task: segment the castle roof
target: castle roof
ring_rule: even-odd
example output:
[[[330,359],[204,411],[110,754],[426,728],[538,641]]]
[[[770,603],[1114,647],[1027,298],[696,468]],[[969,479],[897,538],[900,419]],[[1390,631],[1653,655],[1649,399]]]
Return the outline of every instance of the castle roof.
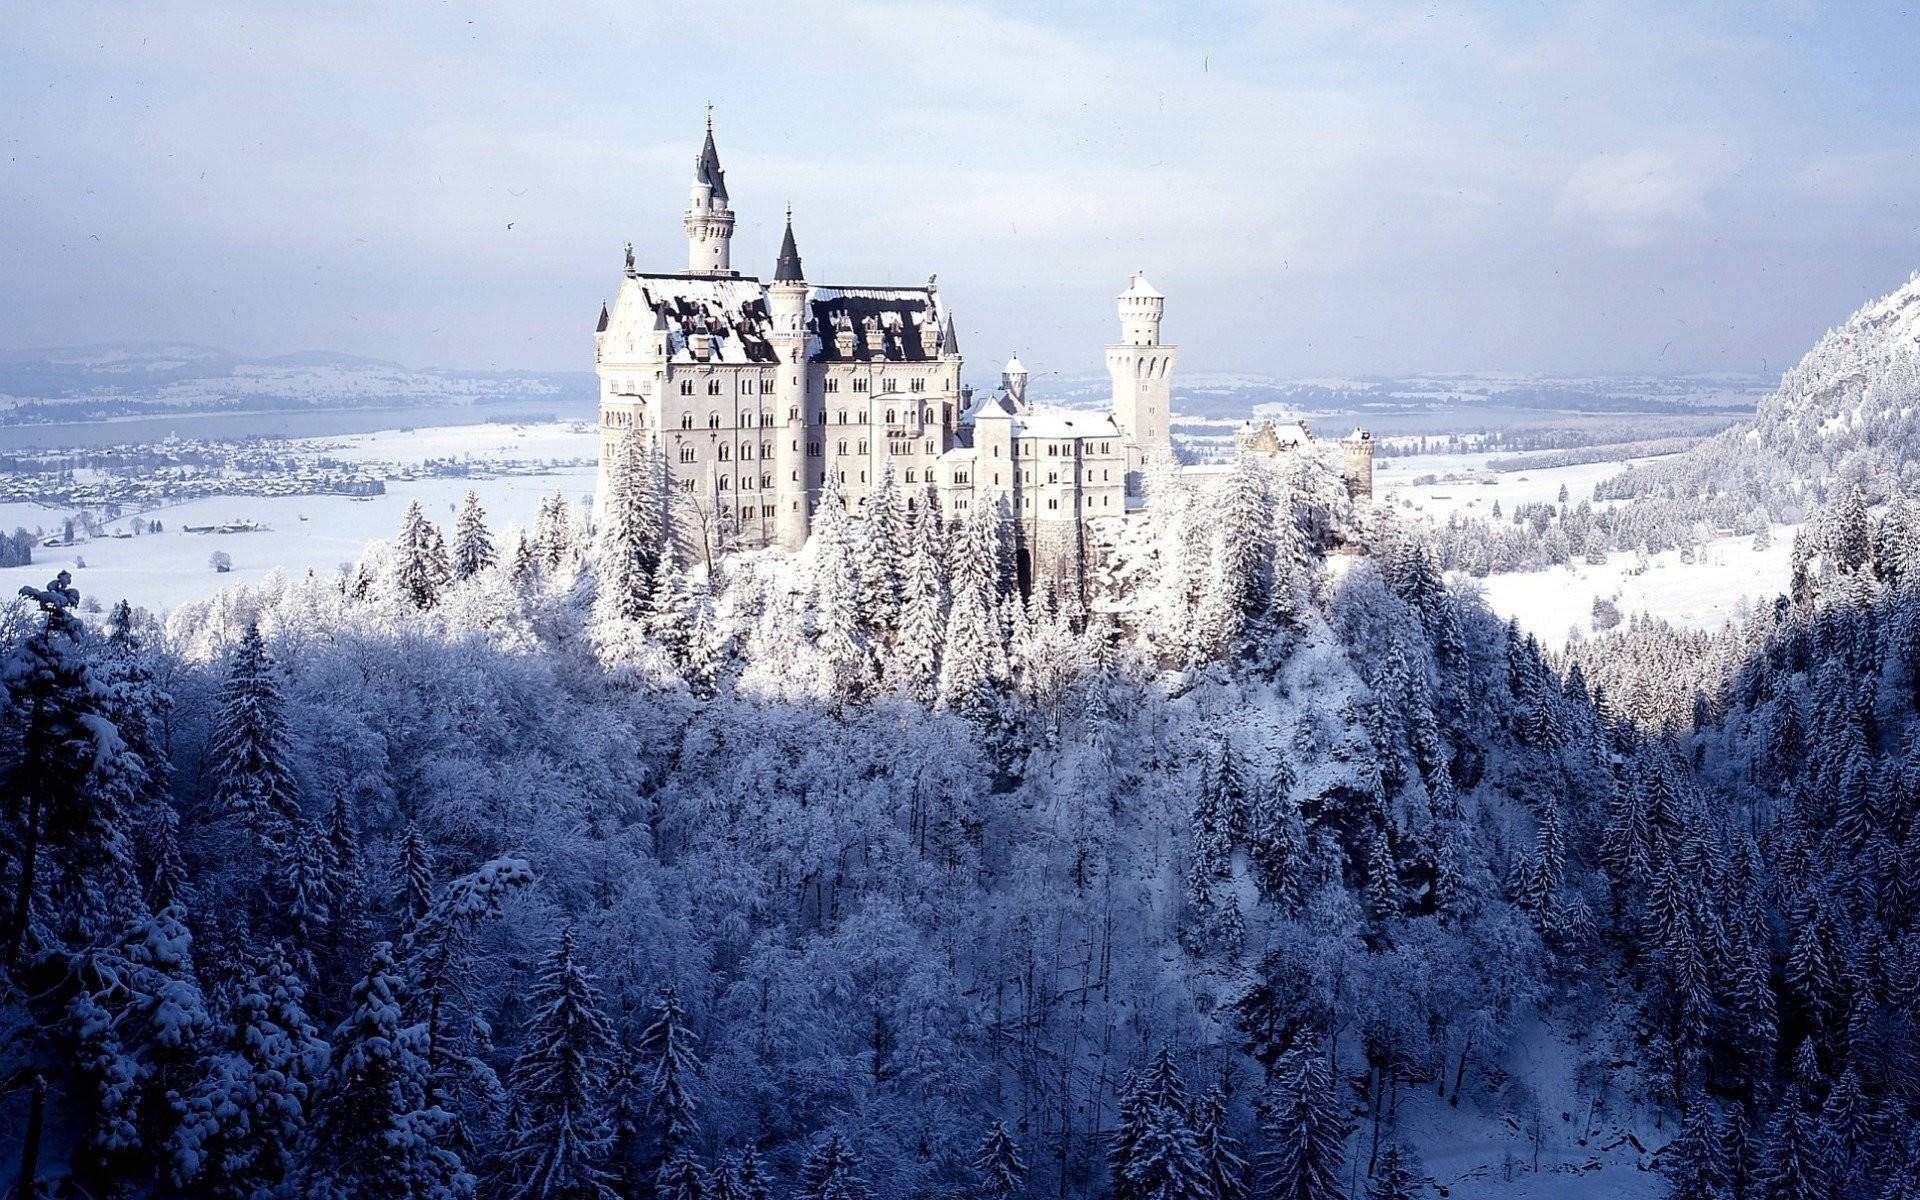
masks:
[[[603,303],[596,328],[596,332],[606,332],[609,322],[609,314],[606,302],[603,299]]]
[[[1155,289],[1147,280],[1143,272],[1134,272],[1131,276],[1129,287],[1121,294],[1121,298],[1135,297],[1164,299],[1164,295]]]
[[[667,357],[674,363],[752,364],[776,363],[765,283],[755,278],[636,272],[622,287],[623,301],[631,289],[652,316],[648,326],[667,330]],[[939,332],[948,319],[937,292],[924,286],[872,287],[815,286],[808,289],[808,356],[814,362],[898,361],[911,362],[933,361],[941,354]],[[851,349],[843,353],[836,337],[843,329],[851,333]]]
[[[782,243],[773,278],[775,282],[800,282],[805,280],[800,257],[795,242],[791,219],[791,212],[789,211]]]
[[[1024,375],[1028,372],[1016,353],[1011,355],[1002,371],[1004,375]]]
[[[1014,429],[1015,436],[1060,440],[1083,438],[1118,438],[1121,432],[1110,412],[1045,406],[1032,407],[1017,417]]]
[[[723,171],[720,164],[713,136],[712,126],[709,118],[702,151],[696,160],[694,182],[707,185],[711,188],[713,199],[725,206],[728,200]]]
[[[938,336],[945,314],[936,290],[923,285],[866,287],[818,286],[810,289],[809,310],[814,325],[808,353],[814,361],[931,361],[940,355]],[[852,349],[843,352],[839,343],[840,334],[851,331]]]

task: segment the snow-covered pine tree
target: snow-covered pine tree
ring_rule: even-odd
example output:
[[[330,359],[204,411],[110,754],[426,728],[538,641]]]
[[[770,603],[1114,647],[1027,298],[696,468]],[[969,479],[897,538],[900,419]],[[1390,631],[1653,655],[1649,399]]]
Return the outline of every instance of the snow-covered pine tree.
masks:
[[[656,586],[656,576],[663,559],[667,557],[664,496],[655,492],[650,450],[639,430],[629,430],[621,439],[612,469],[608,474],[608,494],[601,499],[595,609],[598,620],[642,621],[650,610]]]
[[[1262,1123],[1263,1143],[1256,1157],[1259,1195],[1280,1200],[1337,1200],[1345,1194],[1340,1175],[1347,1129],[1334,1094],[1331,1072],[1323,1052],[1313,1047],[1298,1047],[1283,1056],[1266,1099]]]
[[[332,1035],[333,1059],[317,1108],[313,1142],[307,1156],[303,1195],[327,1200],[460,1200],[473,1194],[474,1178],[447,1145],[453,1115],[428,1101],[427,1026],[405,1021],[407,990],[388,942],[373,946],[365,976],[352,989],[349,1011]]]
[[[1777,1104],[1764,1143],[1757,1177],[1769,1200],[1830,1200],[1832,1193],[1832,1147],[1821,1120],[1821,1102],[1816,1091],[1821,1081],[1817,1054],[1809,1038],[1797,1049],[1787,1082]]]
[[[453,576],[459,580],[466,580],[494,566],[497,556],[493,536],[485,521],[485,513],[474,490],[468,491],[456,522],[452,553]]]
[[[819,511],[833,515],[814,531],[812,570],[817,644],[828,671],[827,700],[835,706],[859,698],[870,679],[872,654],[869,641],[867,615],[863,608],[859,534],[866,520],[857,520],[843,511],[844,499],[837,471],[829,470],[822,492]]]
[[[714,1190],[714,1179],[702,1165],[691,1149],[683,1147],[661,1165],[654,1179],[654,1197],[658,1200],[709,1200]]]
[[[301,1149],[318,1088],[326,1075],[331,1051],[305,1008],[305,986],[285,954],[276,946],[269,946],[247,969],[215,1024],[211,1053],[186,1099],[187,1118],[181,1137],[182,1152],[200,1165],[196,1178],[202,1194],[222,1200],[251,1200],[275,1193],[295,1177]]]
[[[1212,547],[1211,570],[1200,618],[1212,641],[1208,656],[1224,653],[1256,621],[1272,609],[1276,550],[1274,481],[1264,459],[1244,449],[1236,457],[1218,499]]]
[[[403,517],[402,526],[394,547],[397,586],[403,599],[418,610],[433,608],[453,573],[442,534],[436,525],[426,517],[419,501],[411,502]]]
[[[798,1200],[867,1200],[870,1193],[866,1182],[859,1173],[859,1161],[851,1147],[838,1131],[833,1131],[820,1141],[809,1154],[801,1170],[797,1195]]]
[[[603,1011],[601,995],[576,957],[573,933],[569,928],[540,966],[529,1001],[533,1010],[526,1039],[510,1071],[514,1109],[507,1160],[508,1196],[516,1200],[613,1200],[606,1163],[612,1135],[604,1114],[613,1030]]]
[[[1418,1160],[1411,1152],[1392,1142],[1382,1148],[1376,1168],[1366,1187],[1367,1200],[1418,1200],[1428,1189]]]
[[[973,1164],[984,1194],[994,1200],[1009,1200],[1022,1193],[1028,1169],[1020,1156],[1017,1145],[1001,1120],[995,1119],[974,1155]]]
[[[289,851],[300,808],[279,668],[266,648],[256,623],[248,623],[234,651],[220,695],[208,745],[209,773],[213,782],[212,803],[215,813],[251,834],[257,871],[277,869]]]
[[[1230,1133],[1225,1095],[1217,1086],[1196,1099],[1193,1106],[1192,1121],[1200,1163],[1208,1183],[1206,1200],[1246,1200],[1249,1193],[1248,1164],[1237,1141]]]
[[[433,906],[434,870],[430,851],[416,823],[408,821],[395,852],[393,907],[408,925],[423,918]]]
[[[573,511],[563,492],[557,492],[543,501],[536,518],[533,539],[535,553],[542,567],[549,576],[556,577],[572,562],[576,553]]]
[[[868,625],[878,639],[891,642],[900,625],[903,584],[911,534],[904,497],[896,480],[894,463],[890,455],[883,463],[880,480],[863,510],[859,543],[860,604]]]
[[[669,986],[661,990],[639,1044],[639,1054],[648,1073],[653,1113],[657,1121],[661,1161],[668,1160],[689,1144],[696,1131],[694,1116],[698,1104],[692,1090],[701,1065],[694,1043],[694,1037],[675,988]]]
[[[929,705],[937,698],[946,614],[946,584],[942,524],[937,496],[930,491],[916,510],[910,525],[911,549],[904,564],[903,595],[898,637],[888,661],[888,680],[894,689]]]

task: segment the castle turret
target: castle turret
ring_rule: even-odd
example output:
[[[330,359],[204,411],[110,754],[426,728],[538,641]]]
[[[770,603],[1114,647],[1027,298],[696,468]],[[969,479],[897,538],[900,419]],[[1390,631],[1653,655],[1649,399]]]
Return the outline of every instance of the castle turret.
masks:
[[[1028,373],[1017,353],[1010,357],[1003,370],[1002,385],[1004,389],[1020,410],[1026,409],[1026,393]]]
[[[807,426],[807,285],[793,233],[789,211],[781,248],[767,296],[771,330],[770,341],[780,361],[775,382],[775,413],[781,432],[776,441],[776,535],[780,545],[793,551],[805,543],[810,531],[810,494],[808,485],[806,448]]]
[[[723,170],[719,162],[709,114],[704,146],[695,161],[689,206],[684,221],[689,243],[688,274],[737,276],[730,266],[730,240],[735,224],[735,213],[730,209]]]
[[[1342,443],[1343,457],[1343,475],[1350,497],[1357,499],[1371,499],[1373,492],[1373,458],[1374,448],[1370,433],[1356,428]]]
[[[1177,358],[1177,347],[1160,343],[1160,324],[1166,298],[1151,286],[1142,273],[1135,272],[1127,288],[1117,297],[1122,336],[1121,343],[1107,347],[1107,364],[1111,380],[1115,420],[1128,440],[1128,494],[1141,494],[1139,473],[1147,455],[1156,451],[1171,453],[1169,425],[1171,374]]]

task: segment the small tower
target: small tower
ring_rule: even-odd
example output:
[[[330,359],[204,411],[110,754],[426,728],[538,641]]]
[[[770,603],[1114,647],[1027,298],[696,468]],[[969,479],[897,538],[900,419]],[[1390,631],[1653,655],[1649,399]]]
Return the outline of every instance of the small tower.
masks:
[[[804,544],[810,532],[810,492],[805,445],[807,434],[807,285],[793,233],[790,210],[772,281],[766,289],[771,327],[770,340],[779,361],[775,383],[775,419],[782,432],[776,439],[775,532],[779,545],[794,551]]]
[[[1019,410],[1024,412],[1027,406],[1026,395],[1028,372],[1016,353],[1009,358],[1003,370],[1002,379],[1002,386]]]
[[[730,240],[735,224],[735,214],[728,205],[729,199],[713,136],[711,114],[709,110],[704,146],[695,161],[689,206],[684,221],[689,243],[688,275],[733,276],[738,274],[730,268]]]
[[[1160,343],[1160,324],[1166,299],[1137,271],[1117,299],[1122,341],[1107,348],[1106,358],[1111,381],[1115,420],[1128,441],[1128,494],[1141,495],[1140,470],[1149,453],[1172,453],[1169,426],[1171,374],[1177,358],[1178,348]]]
[[[1358,499],[1371,499],[1373,495],[1373,443],[1369,432],[1357,428],[1342,442],[1343,458],[1343,475],[1350,498]]]

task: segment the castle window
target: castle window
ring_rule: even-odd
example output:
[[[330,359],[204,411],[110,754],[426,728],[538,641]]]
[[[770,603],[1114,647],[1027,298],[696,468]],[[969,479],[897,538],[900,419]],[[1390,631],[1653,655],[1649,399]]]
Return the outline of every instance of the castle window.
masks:
[[[1049,484],[1057,484],[1059,481],[1059,476],[1057,472],[1050,472],[1048,479]]]
[[[821,443],[817,442],[808,442],[807,453],[809,457],[820,457],[821,453]]]
[[[924,411],[923,419],[925,423],[930,424],[933,422],[933,411],[931,407],[927,407]]]
[[[689,445],[680,447],[680,461],[684,463],[690,463],[696,461],[696,451],[695,447]]]
[[[1057,511],[1059,507],[1059,501],[1056,499],[1050,499],[1048,502],[1049,509],[1052,510]]]
[[[853,391],[856,393],[867,393],[870,389],[870,380],[858,377],[853,379]]]
[[[910,467],[906,469],[905,476],[905,482],[910,484],[917,482],[917,473],[915,469]]]
[[[1000,457],[1000,447],[996,444],[993,448],[993,456],[997,458]]]
[[[739,455],[740,459],[744,461],[753,459],[753,443],[741,443]]]
[[[826,424],[827,416],[826,412],[823,408],[817,415],[816,424],[822,425]]]
[[[935,454],[934,443],[932,439],[927,439],[925,443],[925,450],[928,455]]]
[[[721,444],[718,448],[718,460],[724,462],[729,461],[731,456],[731,448],[726,444]]]
[[[773,475],[769,473],[761,475],[761,483],[760,485],[762,489],[770,489],[773,485]],[[767,515],[772,516],[771,511]]]
[[[693,379],[682,379],[679,385],[680,394],[690,396],[694,394]]]
[[[763,519],[770,519],[774,517],[776,508],[772,505],[763,505],[761,508],[761,515]]]
[[[845,440],[841,440],[838,444],[837,453],[843,456],[848,453],[848,444]]]
[[[718,489],[724,491],[729,490],[730,482],[729,477],[723,475],[719,477],[717,485]]]
[[[708,380],[708,386],[707,390],[709,395],[718,395],[722,394],[722,382],[718,377]]]
[[[772,443],[767,441],[760,442],[760,457],[764,459],[772,457]]]
[[[886,392],[892,392],[896,391],[898,387],[897,380],[892,377],[883,377],[882,382],[882,390]]]
[[[683,414],[681,420],[681,428],[690,430],[693,426],[693,415],[690,411]]]
[[[759,393],[763,395],[772,393],[775,389],[775,381],[772,379],[761,379]]]
[[[828,377],[825,382],[825,393],[832,394],[838,393],[840,380],[836,377]]]
[[[868,442],[863,440],[858,443],[858,453],[864,455],[868,453]]]
[[[909,390],[913,392],[923,392],[925,389],[925,379],[920,377],[915,377],[909,380]]]
[[[721,418],[718,412],[709,413],[708,424],[709,429],[719,429],[721,422]]]
[[[890,409],[886,411],[885,421],[889,425],[897,424],[897,414],[896,410]]]
[[[683,483],[683,491],[692,492],[696,489],[696,480],[692,478],[687,478]]]
[[[1000,474],[996,472],[992,476],[993,484],[997,487],[1000,483]]]
[[[838,415],[838,423],[843,425],[847,423],[847,410],[839,410]]]
[[[789,421],[798,420],[800,415],[798,406],[790,407],[789,416]]]
[[[741,519],[749,521],[753,519],[755,509],[751,506],[743,505],[740,511]]]

